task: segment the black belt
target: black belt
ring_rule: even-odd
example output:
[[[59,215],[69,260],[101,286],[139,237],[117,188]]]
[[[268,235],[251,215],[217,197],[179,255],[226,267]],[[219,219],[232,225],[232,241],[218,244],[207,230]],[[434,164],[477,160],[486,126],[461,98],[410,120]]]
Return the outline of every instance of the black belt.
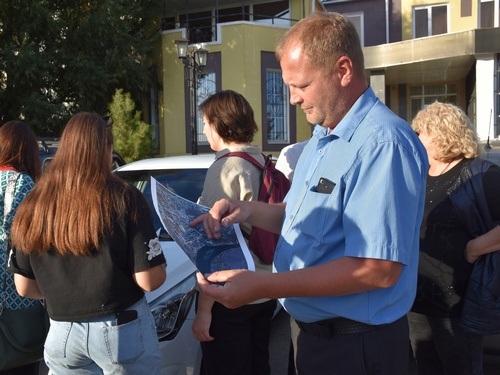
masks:
[[[296,323],[303,332],[324,338],[331,338],[336,335],[354,334],[374,330],[386,325],[385,324],[379,325],[371,325],[341,317],[310,323],[307,323],[295,320]]]

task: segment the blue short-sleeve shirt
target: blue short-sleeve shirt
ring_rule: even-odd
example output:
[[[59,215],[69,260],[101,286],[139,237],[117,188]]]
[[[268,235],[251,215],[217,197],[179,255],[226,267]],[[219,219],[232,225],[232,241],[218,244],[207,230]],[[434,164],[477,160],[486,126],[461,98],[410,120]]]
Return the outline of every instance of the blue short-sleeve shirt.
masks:
[[[425,149],[409,125],[379,101],[370,87],[358,100],[341,122],[328,134],[327,129],[314,135],[305,148],[298,162],[291,189],[286,198],[286,208],[281,237],[276,250],[274,266],[277,272],[299,269],[325,263],[344,256],[390,260],[404,265],[399,279],[395,285],[389,288],[337,297],[286,298],[281,300],[285,308],[295,319],[306,322],[313,322],[339,316],[371,324],[389,323],[402,317],[411,307],[415,297],[419,243],[419,231],[424,205],[425,181],[428,170],[428,161]],[[334,184],[333,190],[321,193],[317,191],[321,179],[326,179]]]

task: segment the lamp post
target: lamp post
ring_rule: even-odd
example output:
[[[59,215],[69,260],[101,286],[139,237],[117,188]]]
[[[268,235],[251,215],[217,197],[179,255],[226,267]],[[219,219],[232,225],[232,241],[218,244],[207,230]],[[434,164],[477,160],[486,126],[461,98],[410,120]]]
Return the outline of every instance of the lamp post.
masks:
[[[189,47],[189,40],[183,38],[175,41],[177,48],[177,52],[178,58],[182,59],[184,66],[184,75],[188,80],[190,92],[190,107],[192,148],[191,150],[193,155],[198,154],[197,127],[197,82],[198,74],[206,65],[208,51],[201,47]]]

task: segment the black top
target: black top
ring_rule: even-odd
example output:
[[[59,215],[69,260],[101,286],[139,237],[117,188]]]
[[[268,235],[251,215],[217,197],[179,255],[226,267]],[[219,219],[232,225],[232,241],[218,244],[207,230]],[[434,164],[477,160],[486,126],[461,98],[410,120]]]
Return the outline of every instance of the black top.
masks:
[[[143,195],[135,188],[129,190],[129,203],[134,201],[138,211],[138,220],[134,221],[125,213],[117,213],[114,222],[113,235],[105,240],[98,250],[91,256],[76,256],[70,255],[62,256],[53,250],[41,256],[33,254],[29,255],[19,252],[11,258],[9,270],[29,278],[34,278],[46,300],[49,316],[55,321],[81,321],[116,313],[134,304],[143,297],[144,292],[133,280],[134,273],[165,263],[165,259],[153,226],[150,209]]]
[[[424,213],[420,235],[420,251],[417,292],[412,311],[433,316],[444,317],[459,317],[462,306],[462,301],[470,274],[473,266],[465,260],[464,251],[467,243],[472,239],[451,202],[449,195],[461,188],[457,183],[462,169],[468,166],[470,159],[464,159],[445,174],[438,176],[427,176],[426,197]],[[483,178],[485,194],[493,220],[500,220],[500,172],[494,168],[490,168]]]

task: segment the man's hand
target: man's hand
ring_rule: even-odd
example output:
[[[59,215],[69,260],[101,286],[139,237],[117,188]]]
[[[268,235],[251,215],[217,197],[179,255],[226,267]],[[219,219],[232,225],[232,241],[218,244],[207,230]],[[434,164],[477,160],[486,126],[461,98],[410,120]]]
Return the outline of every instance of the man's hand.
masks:
[[[193,227],[201,223],[202,223],[206,234],[209,239],[219,239],[221,235],[220,233],[221,225],[227,227],[235,223],[245,222],[250,214],[249,209],[245,203],[247,203],[231,199],[223,199],[216,202],[209,212],[203,215],[202,215],[190,222],[190,226]]]
[[[205,277],[199,273],[197,273],[198,284],[203,292],[228,308],[236,308],[262,298],[266,297],[265,279],[269,274],[256,272],[245,270],[228,270],[226,271],[219,271]]]

